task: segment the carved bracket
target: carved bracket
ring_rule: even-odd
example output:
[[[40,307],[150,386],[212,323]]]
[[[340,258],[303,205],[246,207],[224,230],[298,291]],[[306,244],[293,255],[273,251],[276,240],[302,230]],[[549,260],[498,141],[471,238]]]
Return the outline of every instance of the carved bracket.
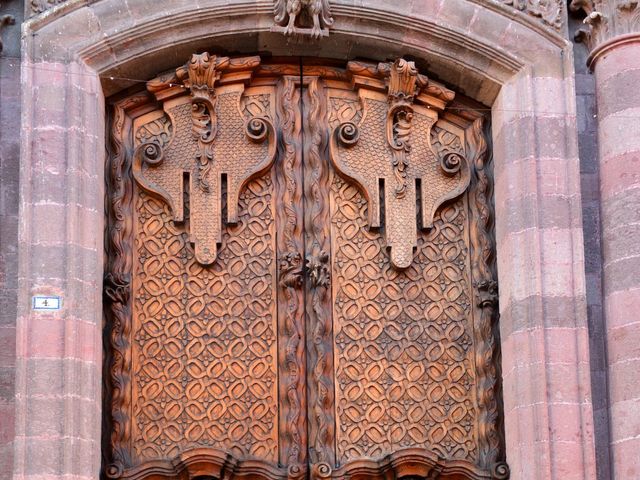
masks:
[[[366,196],[369,206],[369,224],[371,228],[381,227],[380,183],[384,183],[384,233],[393,266],[402,269],[409,267],[413,258],[413,250],[417,243],[417,217],[416,196],[420,194],[422,228],[430,228],[437,208],[443,203],[462,194],[469,185],[470,173],[468,162],[460,152],[446,151],[437,159],[430,142],[431,128],[438,118],[436,111],[453,98],[452,93],[436,84],[431,86],[427,77],[419,74],[413,62],[399,59],[392,64],[379,64],[376,68],[355,61],[349,65],[363,106],[363,114],[358,125],[351,121],[341,123],[334,129],[331,140],[331,159],[338,171],[358,184]],[[383,78],[388,100],[384,103],[379,99],[379,86],[366,78]],[[417,181],[422,187],[417,192]]]
[[[217,255],[217,244],[221,242],[222,216],[222,180],[226,177],[228,222],[236,224],[238,216],[238,199],[242,188],[251,179],[267,170],[273,163],[276,151],[276,137],[275,130],[268,116],[243,117],[240,108],[244,81],[260,63],[259,57],[232,59],[203,53],[193,55],[190,62],[177,70],[175,76],[168,75],[149,82],[148,89],[160,99],[173,99],[176,84],[180,82],[190,91],[190,103],[174,101],[169,105],[165,102],[165,112],[173,125],[173,135],[166,146],[154,139],[140,144],[134,152],[133,171],[135,179],[141,187],[165,201],[170,206],[175,222],[184,221],[183,202],[185,174],[188,174],[190,185],[190,238],[195,247],[195,258],[203,265],[213,264]],[[226,84],[237,84],[220,93],[216,91],[223,72],[232,77]],[[192,140],[187,139],[182,132],[191,130]],[[193,156],[185,158],[185,152],[193,152]]]

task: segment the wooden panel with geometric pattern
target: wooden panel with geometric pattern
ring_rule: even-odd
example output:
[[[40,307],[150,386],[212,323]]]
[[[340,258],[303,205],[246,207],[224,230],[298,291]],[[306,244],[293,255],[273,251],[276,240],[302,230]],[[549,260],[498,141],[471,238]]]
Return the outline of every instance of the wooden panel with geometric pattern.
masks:
[[[205,54],[147,83],[147,90],[112,101],[107,182],[107,212],[105,282],[105,367],[104,477],[117,479],[381,479],[385,478],[506,479],[510,474],[504,461],[491,167],[483,119],[465,99],[454,100],[454,92],[418,73],[413,63],[405,60],[379,64],[352,61],[342,67],[316,61],[267,62],[259,57],[231,58]]]

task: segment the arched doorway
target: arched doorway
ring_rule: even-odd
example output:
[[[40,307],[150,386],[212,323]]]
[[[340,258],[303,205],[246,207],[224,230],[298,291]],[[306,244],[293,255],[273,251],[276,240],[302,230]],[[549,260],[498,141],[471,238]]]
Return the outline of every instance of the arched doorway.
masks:
[[[482,116],[464,99],[454,100],[454,92],[420,74],[411,61],[374,63],[354,61],[339,65],[298,58],[279,61],[253,57],[231,58],[205,54],[194,55],[188,64],[148,82],[146,91],[112,101],[111,150],[107,171],[108,199],[106,282],[107,308],[106,475],[113,478],[194,478],[205,474],[217,478],[377,478],[418,476],[433,478],[506,478],[501,412],[495,256],[492,228],[491,174]]]

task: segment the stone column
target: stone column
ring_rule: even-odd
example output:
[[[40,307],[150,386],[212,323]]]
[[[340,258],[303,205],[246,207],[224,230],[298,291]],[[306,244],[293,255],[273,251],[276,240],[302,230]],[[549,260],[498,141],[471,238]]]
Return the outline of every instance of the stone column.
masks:
[[[22,89],[23,126],[21,142],[20,210],[16,360],[16,405],[14,479],[88,480],[98,478],[100,463],[101,384],[101,312],[103,229],[104,213],[100,207],[104,193],[104,140],[103,103],[99,78],[94,72],[77,63],[35,61],[25,58],[22,64]],[[35,295],[56,295],[62,298],[61,310],[53,311],[35,311],[30,300]]]
[[[496,232],[500,288],[500,317],[507,458],[514,480],[590,480],[595,478],[595,464],[592,411],[589,376],[589,353],[584,274],[584,258],[580,206],[580,185],[573,81],[562,74],[571,68],[571,55],[568,51],[563,64],[544,63],[543,68],[525,70],[503,87],[492,108],[495,172]]]
[[[572,7],[586,10],[585,28],[580,34],[590,49],[588,65],[595,74],[598,117],[598,129],[603,262],[603,300],[606,328],[607,362],[610,429],[610,452],[612,459],[612,477],[619,480],[640,478],[640,349],[640,189],[640,2],[631,0],[608,0],[582,1],[574,0]]]

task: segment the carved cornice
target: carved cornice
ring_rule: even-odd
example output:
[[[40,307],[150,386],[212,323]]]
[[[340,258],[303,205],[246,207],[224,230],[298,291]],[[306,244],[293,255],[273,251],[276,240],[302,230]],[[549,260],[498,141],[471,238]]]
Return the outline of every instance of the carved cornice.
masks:
[[[588,65],[592,68],[596,59],[605,51],[619,44],[635,41],[640,41],[640,1],[636,0],[572,0],[570,7],[571,11],[582,11],[587,15],[583,22],[584,26],[576,34],[575,39],[586,44],[591,53],[587,61]]]
[[[557,31],[561,32],[564,28],[566,21],[566,6],[564,0],[500,0],[505,4],[517,10],[539,19],[541,22]]]

